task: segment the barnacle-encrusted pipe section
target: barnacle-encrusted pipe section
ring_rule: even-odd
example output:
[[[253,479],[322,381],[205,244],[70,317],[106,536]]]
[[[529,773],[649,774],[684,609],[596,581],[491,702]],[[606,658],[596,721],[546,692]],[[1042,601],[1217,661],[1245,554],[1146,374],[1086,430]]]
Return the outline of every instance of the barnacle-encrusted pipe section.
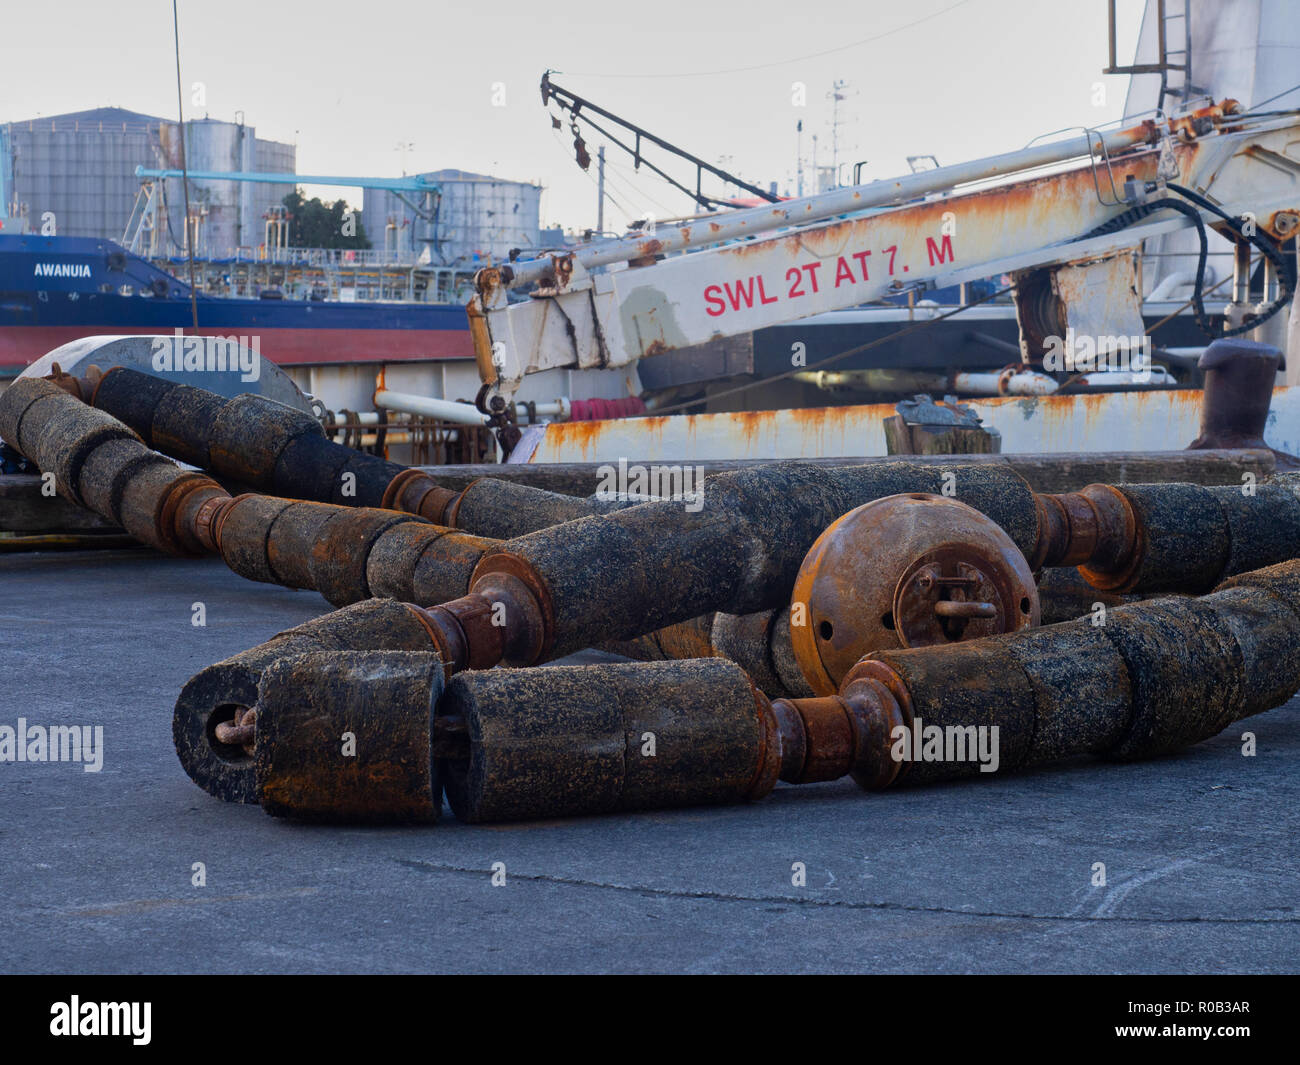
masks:
[[[773,788],[779,768],[777,721],[770,705],[735,664],[716,659],[475,672],[458,675],[444,689],[437,657],[426,653],[325,652],[281,658],[263,671],[249,740],[253,746],[259,798],[267,813],[304,819],[346,821],[436,821],[443,788],[458,819],[473,823],[735,802],[761,798]]]
[[[738,666],[719,659],[468,672],[452,679],[439,705],[434,729],[435,747],[448,800],[457,818],[470,823],[735,802],[764,797],[776,783],[775,763],[768,754],[778,744],[775,716]]]
[[[1096,588],[1119,594],[1176,591],[1197,594],[1207,591],[1229,576],[1300,557],[1300,497],[1292,480],[1280,479],[1266,483],[1210,487],[1180,483],[1112,486],[1093,484],[1076,493],[1040,496],[1044,531],[1042,550],[1058,560],[1055,564],[1079,566],[1081,574]]]
[[[318,590],[333,606],[364,600],[372,596],[367,575],[367,561],[378,540],[389,530],[402,525],[419,525],[422,532],[427,522],[394,512],[365,508],[352,508],[255,495],[241,495],[222,507],[216,519],[216,538],[223,558],[234,571],[252,580]]]
[[[584,521],[510,541],[488,554],[475,576],[503,593],[497,602],[521,606],[497,632],[487,632],[515,662],[533,662],[541,655],[563,654],[592,642],[640,659],[667,658],[681,648],[696,654],[717,654],[721,637],[729,646],[721,652],[749,669],[765,693],[800,693],[778,666],[789,641],[771,628],[771,614],[729,624],[683,619],[645,634],[645,622],[680,617],[692,603],[706,603],[734,616],[777,581],[748,580],[741,572],[763,573],[783,546],[797,542],[804,527],[776,524],[781,505],[755,505],[751,515],[773,516],[771,551],[760,540],[757,519],[723,505],[711,511],[709,494],[699,519],[676,508],[677,531],[667,528],[670,502],[640,507],[597,523]],[[1114,603],[1118,594],[1203,593],[1227,577],[1300,555],[1300,498],[1290,480],[1210,489],[1197,485],[1092,485],[1077,494],[1033,495],[1017,483],[1003,499],[989,499],[987,468],[936,469],[936,476],[953,475],[955,489],[1009,531],[1015,548],[1026,552],[1037,567],[1074,566]],[[803,675],[821,694],[832,694],[851,658],[843,652],[884,645],[884,632],[864,633],[861,625],[838,625],[831,609],[794,633],[794,648],[802,650]],[[898,634],[917,595],[899,594],[889,582],[891,601],[861,612],[872,624]],[[914,561],[940,570],[933,577],[934,588],[962,577],[986,592],[998,590],[961,560],[936,557]],[[472,609],[472,603],[449,603],[435,614],[448,634],[448,662],[471,650],[478,634],[455,629],[455,611]],[[863,599],[841,559],[819,577],[825,589],[852,585],[854,603]],[[881,535],[870,548],[871,569],[897,538]],[[613,611],[598,608],[615,585],[624,590]],[[898,483],[915,496],[925,477],[912,475]],[[832,671],[810,667],[840,646]],[[750,472],[776,479],[791,469],[783,465]],[[716,529],[713,551],[701,550],[706,528]],[[739,494],[722,474],[711,487]],[[565,547],[582,547],[576,563],[565,557]],[[591,566],[591,557],[610,561],[615,570]],[[711,578],[737,591],[728,600]],[[882,468],[830,471],[847,476]],[[826,534],[849,521],[836,515]],[[476,661],[494,663],[489,647]],[[984,620],[977,618],[966,628],[977,633]],[[899,641],[914,646],[923,641],[913,635]],[[689,584],[677,594],[675,576]],[[1018,594],[1009,601],[1032,602]]]
[[[625,498],[597,496],[577,497],[533,487],[519,482],[489,477],[477,478],[458,493],[443,487],[430,475],[418,469],[408,469],[393,480],[381,499],[384,507],[419,514],[438,524],[458,529],[491,539],[509,539],[580,518],[625,509],[647,500],[638,497]]]
[[[635,640],[603,646],[645,660],[663,659],[682,644],[695,654],[721,655],[742,665],[766,695],[834,695],[845,672],[870,650],[959,642],[1036,625],[1039,620],[1038,592],[1025,555],[996,523],[967,504],[939,495],[911,492],[882,497],[847,512],[822,532],[805,557],[795,581],[788,608],[741,615],[722,613],[669,627]],[[699,633],[703,651],[696,651],[688,637]]]
[[[851,670],[834,699],[840,714],[865,730],[903,726],[889,759],[869,749],[864,760],[855,752],[848,768],[865,788],[924,782],[980,773],[981,763],[972,757],[954,757],[950,744],[960,739],[966,750],[997,728],[997,771],[1008,771],[1086,753],[1122,760],[1165,754],[1213,736],[1238,719],[1281,705],[1300,688],[1300,561],[1292,561],[1233,578],[1215,592],[1200,598],[1162,598],[1108,610],[1103,625],[1087,619],[942,647],[874,652]],[[800,714],[808,701],[792,700],[787,705]]]
[[[181,691],[173,714],[173,739],[179,759],[189,776],[204,790],[227,801],[253,803],[258,801],[254,762],[255,734],[269,725],[257,711],[259,683],[266,668],[281,659],[319,652],[411,651],[429,653],[432,648],[431,635],[418,609],[386,598],[357,603],[281,633],[261,645],[210,666],[193,676]],[[287,698],[276,703],[278,708],[293,700]]]
[[[814,694],[799,668],[791,641],[790,607],[741,616],[718,613],[684,622],[626,641],[609,641],[601,645],[602,649],[643,661],[719,656],[732,660],[745,669],[760,690],[772,697],[806,696]],[[1101,615],[1099,608],[1109,609],[1152,596],[1106,592],[1086,582],[1076,569],[1056,567],[1042,570],[1037,583],[1043,625]]]
[[[755,800],[767,794],[778,779],[799,785],[851,775],[867,789],[1010,771],[1083,754],[1126,760],[1163,755],[1212,736],[1238,719],[1276,707],[1300,689],[1300,561],[1238,576],[1202,599],[1168,598],[1118,607],[1099,626],[1085,620],[947,645],[873,653],[853,667],[835,696],[767,700],[738,666],[720,658],[461,673],[438,696],[440,664],[429,655],[299,654],[340,635],[337,619],[287,633],[258,651],[206,671],[209,687],[186,715],[222,743],[238,744],[231,763],[207,771],[205,787],[249,799],[248,761],[255,759],[261,800],[273,814],[343,820],[435,820],[438,780],[459,819],[484,822]],[[348,608],[369,626],[406,627],[412,645],[423,642],[417,613],[391,603]],[[347,761],[358,752],[366,740],[378,745],[361,763]]]
[[[229,399],[203,389],[166,380],[118,366],[104,373],[91,388],[83,387],[92,405],[115,416],[136,431],[147,444],[176,458],[253,487],[293,498],[365,507],[379,507],[389,484],[408,468],[328,440],[319,421],[310,414],[249,392]]]
[[[715,614],[708,614],[626,640],[608,640],[601,643],[599,649],[640,661],[659,661],[689,658],[717,657],[718,651],[714,644],[713,630],[715,622]]]
[[[781,780],[796,784],[835,779],[847,773],[869,790],[981,774],[983,766],[1001,773],[1084,754],[1126,761],[1166,754],[1214,736],[1235,721],[1283,704],[1300,689],[1300,562],[1295,560],[1233,577],[1204,598],[1162,598],[1108,609],[1101,624],[1092,618],[947,645],[873,652],[848,672],[836,696],[772,700],[780,742],[775,754]]]
[[[0,436],[53,478],[57,492],[74,503],[89,508],[121,526],[137,540],[173,554],[193,555],[216,549],[209,523],[216,507],[230,495],[205,474],[187,470],[149,448],[133,430],[111,416],[93,408],[50,381],[38,378],[19,378],[0,395]]]
[[[442,806],[442,783],[431,754],[433,714],[444,687],[444,673],[436,653],[388,651],[323,651],[277,659],[263,671],[258,689],[254,756],[258,798],[266,813],[295,819],[337,822],[437,822]]]
[[[1151,595],[1114,593],[1102,590],[1088,583],[1076,568],[1057,567],[1043,570],[1037,575],[1037,585],[1040,602],[1042,624],[1046,625],[1075,620],[1085,616],[1100,618],[1105,610],[1152,597]]]
[[[769,696],[811,696],[813,692],[802,672],[796,658],[791,635],[791,608],[787,607],[745,615],[716,614],[712,630],[712,638],[717,654],[735,662],[747,671],[760,689]]]
[[[228,399],[206,390],[162,379],[120,366],[95,379],[75,379],[78,389],[96,407],[114,415],[137,432],[147,444],[192,465],[287,498],[349,506],[398,510],[487,538],[506,539],[576,518],[631,506],[639,500],[577,498],[509,482],[481,479],[459,492],[443,487],[434,476],[328,440],[319,422],[310,415],[253,393]]]
[[[221,506],[214,519],[214,535],[222,557],[235,572],[252,580],[317,590],[335,607],[378,596],[434,605],[466,593],[474,566],[496,542],[430,524],[422,518],[387,510],[348,507],[251,494],[238,496]]]
[[[605,641],[599,648],[640,661],[657,661],[710,657],[726,658],[740,666],[763,693],[771,697],[813,695],[796,662],[790,634],[790,611],[788,607],[741,615],[721,613],[705,615],[624,641]]]
[[[467,530],[484,537],[506,540],[579,518],[620,510],[645,501],[637,498],[629,499],[569,496],[517,483],[488,477],[473,481],[448,506],[442,523],[452,527]]]
[[[45,379],[21,378],[0,397],[0,434],[55,478],[56,488],[70,500],[122,525],[135,539],[175,554],[219,553],[232,570],[248,579],[319,591],[332,605],[338,606],[381,595],[433,605],[466,594],[474,567],[496,542],[434,525],[417,516],[391,511],[246,494],[233,498],[207,475],[183,469],[174,461],[150,449],[132,429]]]
[[[776,633],[771,612],[739,617],[718,614],[697,654],[721,654],[743,665],[763,691],[772,696],[807,694],[780,669],[782,653],[793,647],[803,674],[816,694],[833,695],[845,670],[867,651],[968,639],[1018,627],[996,619],[1014,618],[1016,601],[1026,606],[1019,621],[1031,620],[1034,594],[1023,567],[1008,564],[1019,554],[1011,545],[985,542],[1001,534],[971,521],[942,520],[944,508],[959,516],[962,504],[910,494],[868,504],[835,521],[812,548],[795,584],[793,599],[807,608],[805,624]],[[1111,486],[1093,485],[1076,494],[1038,496],[1039,534],[1034,556],[1042,570],[1049,622],[1064,621],[1169,591],[1200,594],[1229,576],[1300,556],[1300,498],[1294,476],[1263,484],[1205,488],[1188,484]],[[685,625],[697,631],[708,619],[698,619],[627,641],[602,645],[636,659],[662,659],[678,649],[692,650]],[[976,599],[998,608],[992,615],[973,614],[971,622],[934,613],[976,609]],[[965,603],[929,602],[938,595]],[[1083,564],[1078,571],[1061,567],[1062,563]]]
[[[829,524],[865,502],[904,492],[934,492],[955,497],[994,519],[1021,550],[1034,551],[1039,536],[1036,497],[1021,478],[1003,468],[975,466],[928,466],[906,463],[830,469],[783,463],[716,476],[706,485],[699,508],[691,511],[679,501],[648,502],[609,514],[580,519],[508,541],[489,551],[476,568],[469,595],[429,611],[443,638],[440,648],[451,670],[538,662],[610,640],[624,640],[714,611],[743,614],[784,606],[807,550]],[[481,621],[494,607],[504,624],[486,626]]]

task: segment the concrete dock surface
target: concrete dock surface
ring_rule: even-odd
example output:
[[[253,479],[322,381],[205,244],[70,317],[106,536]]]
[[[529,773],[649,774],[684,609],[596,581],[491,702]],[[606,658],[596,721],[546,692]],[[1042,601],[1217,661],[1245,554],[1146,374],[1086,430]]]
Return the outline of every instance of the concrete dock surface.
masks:
[[[208,973],[347,972],[1163,972],[1222,973],[1294,972],[1300,962],[1300,788],[1294,770],[1300,751],[1300,698],[1173,758],[1123,765],[1084,760],[1023,774],[877,794],[863,793],[850,781],[778,790],[758,804],[479,827],[460,825],[447,810],[438,827],[376,829],[301,826],[211,798],[188,780],[172,748],[170,715],[181,685],[198,670],[330,609],[317,594],[243,581],[216,559],[186,561],[134,550],[0,554],[0,724],[103,726],[103,768],[52,762],[0,762],[0,972]],[[1242,755],[1246,732],[1255,734],[1255,756]]]

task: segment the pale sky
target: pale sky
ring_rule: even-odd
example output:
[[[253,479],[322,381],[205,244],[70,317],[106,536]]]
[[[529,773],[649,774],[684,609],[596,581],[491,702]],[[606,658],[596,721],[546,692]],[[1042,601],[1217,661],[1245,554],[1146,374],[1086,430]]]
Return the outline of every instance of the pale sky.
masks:
[[[518,0],[481,4],[394,0],[368,5],[333,0],[291,4],[275,0],[179,0],[185,116],[233,120],[238,110],[261,137],[297,143],[299,173],[388,176],[450,167],[541,183],[543,223],[579,228],[595,224],[595,183],[574,164],[568,130],[553,132],[537,88],[548,66],[556,82],[764,188],[772,180],[793,188],[797,121],[803,119],[806,167],[816,132],[820,164],[830,164],[830,88],[835,78],[848,81],[839,162],[866,160],[865,179],[907,173],[907,155],[934,154],[943,164],[1014,149],[1041,134],[1069,126],[1098,125],[1120,117],[1128,78],[1100,75],[1106,60],[1106,0],[816,0],[803,4],[757,0],[738,6],[667,0],[637,5],[606,0],[570,0],[554,5]],[[170,0],[67,0],[43,5],[24,0],[7,12],[0,122],[110,105],[174,119],[177,105]],[[608,229],[645,214],[691,213],[691,202],[610,147]],[[1119,62],[1130,62],[1142,10],[1142,0],[1119,0]],[[342,195],[359,205],[359,192],[318,189],[327,199]],[[806,107],[792,106],[796,81],[806,85]],[[191,104],[196,81],[202,83],[206,105]],[[587,132],[592,157],[601,138]]]

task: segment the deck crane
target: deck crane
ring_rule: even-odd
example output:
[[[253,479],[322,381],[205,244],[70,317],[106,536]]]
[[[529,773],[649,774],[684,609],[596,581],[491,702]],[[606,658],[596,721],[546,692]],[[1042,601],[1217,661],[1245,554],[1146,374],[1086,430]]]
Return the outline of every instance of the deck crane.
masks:
[[[480,407],[501,410],[526,375],[554,368],[634,368],[637,360],[901,293],[939,288],[1008,273],[1012,278],[1023,361],[1039,362],[1050,344],[1071,329],[1078,335],[1139,337],[1144,333],[1134,251],[1146,238],[1192,226],[1202,235],[1196,311],[1203,327],[1216,332],[1200,305],[1207,225],[1231,239],[1237,248],[1231,332],[1253,328],[1289,302],[1295,279],[1295,254],[1281,249],[1300,229],[1300,111],[1250,113],[1232,100],[1106,132],[1084,128],[1079,135],[977,160],[639,232],[480,270],[467,309],[483,388]],[[1264,257],[1266,302],[1248,309],[1251,245]],[[529,299],[508,303],[509,289],[526,289]]]

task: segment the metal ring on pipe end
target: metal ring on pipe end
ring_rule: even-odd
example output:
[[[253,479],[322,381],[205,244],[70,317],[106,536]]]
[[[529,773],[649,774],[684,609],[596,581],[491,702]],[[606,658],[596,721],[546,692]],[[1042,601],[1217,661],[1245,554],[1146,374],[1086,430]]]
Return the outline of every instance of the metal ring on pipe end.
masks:
[[[555,642],[556,630],[555,612],[550,589],[544,577],[523,557],[503,551],[494,551],[484,555],[475,567],[470,582],[471,592],[483,590],[491,585],[493,576],[499,575],[516,580],[532,603],[523,603],[522,618],[506,616],[507,645],[520,644],[522,649],[510,657],[508,648],[507,664],[529,665],[546,660]],[[535,608],[537,617],[527,616],[529,604]]]
[[[1131,590],[1146,551],[1146,539],[1144,527],[1127,496],[1118,487],[1102,484],[1086,485],[1078,494],[1089,502],[1097,516],[1097,538],[1092,557],[1084,564],[1078,566],[1079,573],[1091,585],[1101,590],[1121,593]]]
[[[893,757],[892,748],[895,731],[900,728],[911,729],[914,717],[911,695],[905,683],[895,670],[883,662],[867,658],[856,664],[846,676],[841,687],[841,696],[851,708],[855,717],[861,718],[867,705],[874,709],[880,726],[867,728],[867,739],[855,752],[855,764],[850,773],[861,788],[869,790],[881,790],[888,787],[906,773],[909,763]]]
[[[753,694],[760,727],[759,752],[756,762],[755,774],[745,793],[746,800],[754,801],[760,800],[772,792],[779,778],[782,766],[782,737],[777,717],[772,704],[751,680],[750,684]]]
[[[459,528],[459,514],[462,503],[466,495],[474,485],[485,478],[478,478],[470,482],[466,487],[447,503],[442,512],[446,525],[451,528]]]
[[[452,527],[452,523],[446,517],[448,509],[460,499],[460,493],[444,488],[422,470],[410,468],[395,476],[386,487],[379,504],[382,509],[396,510],[421,516],[439,525]]]

